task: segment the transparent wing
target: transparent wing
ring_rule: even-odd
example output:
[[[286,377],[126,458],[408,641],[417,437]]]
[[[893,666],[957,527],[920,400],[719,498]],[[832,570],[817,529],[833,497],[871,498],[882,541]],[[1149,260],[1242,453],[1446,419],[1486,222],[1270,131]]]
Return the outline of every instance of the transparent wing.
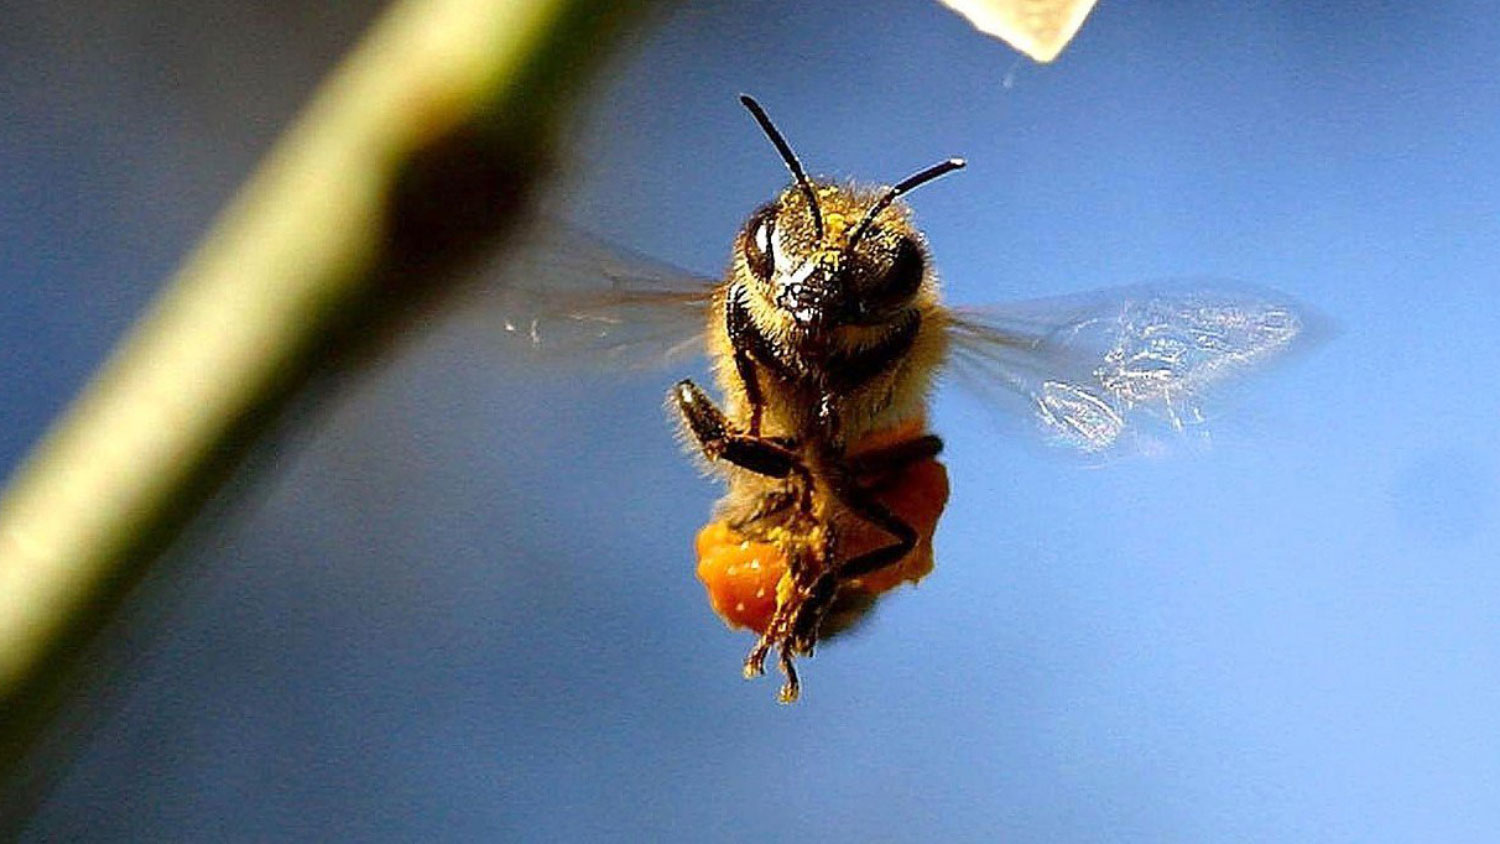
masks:
[[[527,231],[486,274],[485,284],[475,291],[467,310],[492,324],[501,342],[532,360],[550,364],[611,369],[649,369],[677,363],[701,353],[715,281],[629,251],[560,223],[546,222]]]
[[[1314,321],[1310,312],[1275,291],[1220,281],[1120,288],[981,309],[955,309],[950,327],[952,346],[951,373],[994,405],[1031,421],[1048,443],[1095,456],[1158,452],[1187,436],[1206,435],[1207,401],[1222,384],[1277,359],[1310,339]]]

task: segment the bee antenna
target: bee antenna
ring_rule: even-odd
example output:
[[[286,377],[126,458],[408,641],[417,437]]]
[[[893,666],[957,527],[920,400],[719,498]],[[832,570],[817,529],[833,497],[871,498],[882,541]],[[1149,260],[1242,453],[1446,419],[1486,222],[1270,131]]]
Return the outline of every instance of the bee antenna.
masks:
[[[770,139],[798,184],[809,204],[817,237],[821,239],[824,235],[824,230],[821,212],[814,189],[794,152],[757,101],[750,96],[741,94],[739,100],[749,110],[763,131]]]
[[[852,250],[859,240],[873,223],[878,214],[891,204],[894,200],[917,187],[966,166],[965,160],[958,158],[950,158],[916,173],[908,177],[889,189],[870,208],[850,236],[846,249]]]

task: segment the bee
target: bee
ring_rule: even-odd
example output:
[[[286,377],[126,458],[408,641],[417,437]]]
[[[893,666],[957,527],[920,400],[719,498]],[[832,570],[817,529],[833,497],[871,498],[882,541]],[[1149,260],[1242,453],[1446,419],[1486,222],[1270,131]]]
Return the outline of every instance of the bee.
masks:
[[[1280,294],[1241,285],[1207,284],[1123,288],[1052,300],[978,309],[945,306],[929,248],[903,196],[966,165],[951,157],[884,188],[810,178],[786,140],[754,98],[742,101],[793,177],[790,184],[749,216],[734,238],[728,270],[721,279],[700,278],[583,239],[544,249],[553,257],[519,274],[501,293],[506,328],[540,353],[584,353],[600,363],[665,363],[693,350],[708,353],[721,399],[689,380],[676,382],[667,398],[688,443],[723,480],[727,490],[698,539],[699,573],[720,616],[761,634],[745,661],[745,676],[761,675],[770,652],[778,651],[784,703],[797,699],[800,687],[794,658],[811,655],[820,638],[856,623],[883,593],[932,570],[932,537],[949,493],[941,439],[926,429],[927,405],[940,372],[950,371],[1034,426],[1050,443],[1095,456],[1145,450],[1202,428],[1203,398],[1214,385],[1283,354],[1309,332],[1307,312]]]

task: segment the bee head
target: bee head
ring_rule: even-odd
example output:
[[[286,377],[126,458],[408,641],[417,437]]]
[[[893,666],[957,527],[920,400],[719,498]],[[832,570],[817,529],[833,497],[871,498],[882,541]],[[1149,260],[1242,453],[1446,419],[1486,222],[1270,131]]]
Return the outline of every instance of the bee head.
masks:
[[[795,186],[751,215],[739,235],[736,247],[749,281],[764,299],[789,316],[795,325],[805,328],[877,323],[908,305],[926,278],[927,254],[921,234],[912,226],[905,204],[888,204],[857,240],[852,237],[861,219],[877,199],[870,191],[820,184],[815,186],[823,232],[817,232],[807,202]]]
[[[795,327],[809,332],[847,325],[877,325],[909,306],[927,276],[927,251],[922,237],[912,224],[909,210],[898,198],[917,186],[964,166],[961,159],[950,159],[919,172],[889,188],[870,190],[809,180],[789,146],[753,98],[740,98],[777,148],[795,180],[778,198],[752,213],[736,240],[736,261],[761,297],[790,318]]]

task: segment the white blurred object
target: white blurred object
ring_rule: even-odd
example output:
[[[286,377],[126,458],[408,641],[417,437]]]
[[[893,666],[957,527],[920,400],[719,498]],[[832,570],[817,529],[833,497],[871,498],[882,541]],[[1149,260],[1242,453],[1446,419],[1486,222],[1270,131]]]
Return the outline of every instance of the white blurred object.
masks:
[[[940,0],[943,4],[960,13],[981,31],[999,38],[1041,64],[1052,61],[1072,39],[1095,4],[1096,0]]]

